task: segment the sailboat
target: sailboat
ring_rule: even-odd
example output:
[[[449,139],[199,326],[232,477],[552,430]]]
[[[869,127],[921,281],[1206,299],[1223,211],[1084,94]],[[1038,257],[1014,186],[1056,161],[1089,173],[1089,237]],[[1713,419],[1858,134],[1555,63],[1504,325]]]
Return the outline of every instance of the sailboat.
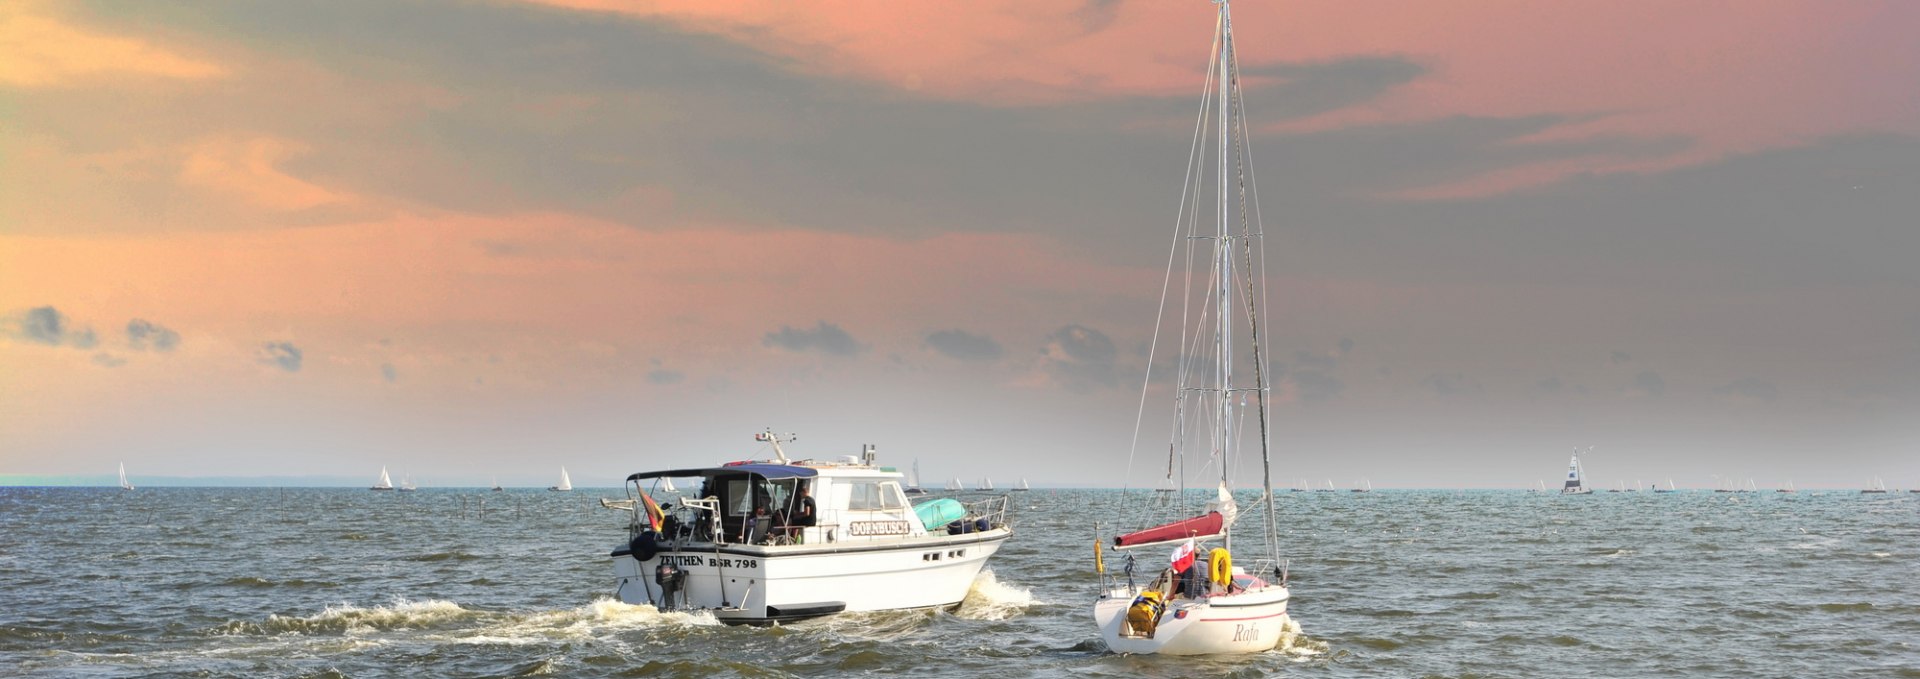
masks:
[[[1667,487],[1663,489],[1656,484],[1652,491],[1656,493],[1669,493],[1676,492],[1673,482],[1670,478],[1668,481]]]
[[[1031,488],[1026,478],[1023,477],[1015,487],[1010,490],[1014,491],[1031,491]]]
[[[391,491],[395,489],[386,468],[382,466],[378,481],[372,486],[368,489],[376,491]]]
[[[119,477],[118,481],[121,488],[125,490],[134,490],[134,486],[128,480],[123,462],[119,464]]]
[[[1255,653],[1275,649],[1293,626],[1287,610],[1290,595],[1279,553],[1275,503],[1265,501],[1264,550],[1236,548],[1233,530],[1239,511],[1229,490],[1236,464],[1258,450],[1265,498],[1273,494],[1267,395],[1270,387],[1259,314],[1264,307],[1264,268],[1256,268],[1254,251],[1261,235],[1257,214],[1248,210],[1251,167],[1228,0],[1216,0],[1217,21],[1200,121],[1205,124],[1211,111],[1218,140],[1215,211],[1212,236],[1197,234],[1202,206],[1183,197],[1179,226],[1174,230],[1175,253],[1185,246],[1189,268],[1209,272],[1206,287],[1170,301],[1171,285],[1163,289],[1163,310],[1169,301],[1193,305],[1180,317],[1196,325],[1179,330],[1182,340],[1172,387],[1170,457],[1204,456],[1219,473],[1215,496],[1198,515],[1113,537],[1114,550],[1128,555],[1123,577],[1108,573],[1096,555],[1102,586],[1091,613],[1109,650],[1121,653],[1184,655]],[[1209,162],[1198,130],[1188,170]],[[1136,573],[1136,554],[1148,554],[1144,572]],[[1169,258],[1168,281],[1180,275]],[[1236,345],[1236,332],[1247,331],[1245,345]],[[1182,187],[1197,192],[1204,179]],[[1155,345],[1162,328],[1156,320]]]
[[[1884,484],[1880,477],[1874,477],[1869,487],[1861,491],[1862,494],[1883,494],[1888,492]]]
[[[976,487],[976,490],[983,491],[990,491],[994,489],[990,477],[983,477],[980,485]]]
[[[1793,493],[1797,492],[1792,481],[1788,480],[1784,486],[1776,489],[1776,493]]]
[[[556,491],[560,492],[571,491],[573,488],[566,470],[562,466],[561,471],[559,484],[548,488],[549,491]]]
[[[1363,479],[1361,483],[1354,488],[1350,489],[1350,492],[1361,493],[1372,492],[1372,488],[1370,483],[1370,479]]]
[[[497,477],[494,477],[493,482],[491,487],[491,491],[500,492],[504,490],[497,481]]]
[[[1320,488],[1316,489],[1316,492],[1335,492],[1336,489],[1331,479],[1327,479],[1325,488]]]
[[[917,458],[913,463],[908,477],[906,480],[907,484],[903,491],[906,495],[923,495],[928,494],[927,490],[921,487],[918,463]]]
[[[677,493],[678,489],[669,477],[661,477],[661,482],[657,490],[662,493]]]
[[[943,487],[947,491],[959,491],[963,490],[962,483],[958,477],[954,477]]]
[[[1530,489],[1529,492],[1536,493],[1545,493],[1546,489],[1543,478],[1542,480],[1537,480],[1537,487],[1534,489]]]
[[[1569,463],[1567,478],[1561,492],[1564,496],[1576,494],[1580,495],[1591,494],[1593,490],[1583,485],[1583,470],[1578,457],[1580,449],[1576,447]],[[1593,446],[1589,446],[1587,451],[1591,452]]]
[[[416,484],[408,477],[403,476],[403,478],[396,490],[403,492],[412,492],[417,490]]]

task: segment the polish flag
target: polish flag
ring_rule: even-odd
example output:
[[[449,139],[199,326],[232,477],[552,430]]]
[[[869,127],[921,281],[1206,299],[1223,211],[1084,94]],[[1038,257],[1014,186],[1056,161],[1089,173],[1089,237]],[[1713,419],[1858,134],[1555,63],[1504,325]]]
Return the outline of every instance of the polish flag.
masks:
[[[1173,571],[1177,573],[1183,573],[1191,567],[1195,560],[1196,545],[1193,540],[1189,539],[1173,551],[1171,558],[1171,566]]]

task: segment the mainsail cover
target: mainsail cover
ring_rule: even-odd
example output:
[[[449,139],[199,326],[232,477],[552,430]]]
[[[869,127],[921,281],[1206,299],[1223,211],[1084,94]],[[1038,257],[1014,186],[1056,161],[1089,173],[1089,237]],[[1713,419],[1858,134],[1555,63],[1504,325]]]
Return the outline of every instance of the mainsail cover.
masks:
[[[1203,538],[1212,536],[1222,533],[1227,525],[1224,517],[1219,511],[1211,511],[1204,515],[1173,522],[1114,537],[1115,547],[1126,547],[1147,545],[1198,537]]]
[[[1184,519],[1121,535],[1114,538],[1115,548],[1135,547],[1194,538],[1205,539],[1222,535],[1228,531],[1237,519],[1237,506],[1225,484],[1218,485],[1217,498],[1207,504],[1207,513],[1200,516]]]

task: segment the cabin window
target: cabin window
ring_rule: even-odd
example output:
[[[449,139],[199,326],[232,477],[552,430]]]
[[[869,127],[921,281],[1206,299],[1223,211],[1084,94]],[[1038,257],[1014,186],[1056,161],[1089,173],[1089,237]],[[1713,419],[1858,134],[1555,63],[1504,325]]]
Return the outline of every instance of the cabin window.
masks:
[[[750,484],[749,479],[731,479],[726,482],[726,493],[729,500],[728,516],[735,517],[749,516],[753,513],[753,495],[749,492]]]
[[[903,492],[895,481],[889,481],[857,479],[848,482],[850,493],[848,509],[858,511],[894,510],[906,508]]]

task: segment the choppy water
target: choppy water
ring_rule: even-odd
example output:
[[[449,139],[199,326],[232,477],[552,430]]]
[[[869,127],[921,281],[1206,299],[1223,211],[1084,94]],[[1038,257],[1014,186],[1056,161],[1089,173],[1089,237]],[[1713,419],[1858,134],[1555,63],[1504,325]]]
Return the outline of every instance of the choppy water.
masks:
[[[666,614],[611,602],[607,551],[621,539],[621,515],[589,505],[600,494],[431,490],[403,494],[331,489],[0,489],[0,673],[39,676],[439,676],[732,677],[879,675],[925,677],[1373,677],[1920,676],[1920,495],[1645,493],[1565,497],[1512,492],[1396,491],[1282,494],[1277,501],[1293,560],[1294,614],[1306,637],[1291,651],[1215,660],[1108,655],[1089,622],[1091,521],[1123,499],[1112,490],[1016,493],[1017,531],[958,612],[848,616],[772,629],[724,627],[700,615]]]

